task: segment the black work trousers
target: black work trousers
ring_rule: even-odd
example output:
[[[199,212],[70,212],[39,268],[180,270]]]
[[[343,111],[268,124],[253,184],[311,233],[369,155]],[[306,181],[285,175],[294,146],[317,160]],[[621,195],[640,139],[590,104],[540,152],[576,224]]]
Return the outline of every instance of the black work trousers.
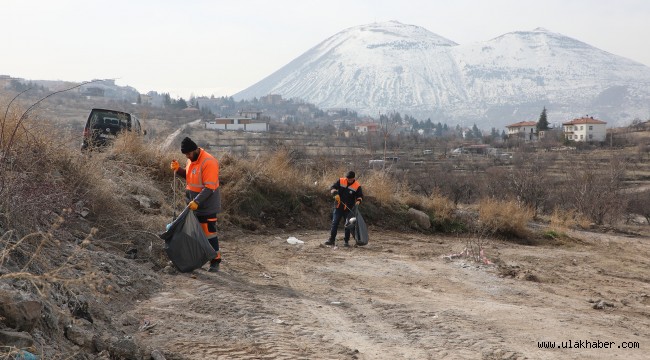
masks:
[[[330,241],[335,241],[338,229],[339,224],[341,219],[345,219],[349,216],[350,210],[341,203],[340,207],[334,209],[332,219]],[[348,242],[350,238],[350,230],[345,228],[344,238],[344,242]]]

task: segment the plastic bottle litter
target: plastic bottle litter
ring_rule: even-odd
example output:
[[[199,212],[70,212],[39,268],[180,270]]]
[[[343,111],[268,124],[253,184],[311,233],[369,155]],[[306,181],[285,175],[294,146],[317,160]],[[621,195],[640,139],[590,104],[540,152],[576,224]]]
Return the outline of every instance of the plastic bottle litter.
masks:
[[[20,351],[16,356],[14,359],[19,360],[38,360],[38,357],[35,355],[29,352],[24,350],[20,350]]]
[[[172,224],[173,223],[168,223],[166,226],[166,230],[167,232],[170,228]]]
[[[287,240],[288,243],[294,245],[304,244],[304,241],[302,241],[294,237],[289,237]]]

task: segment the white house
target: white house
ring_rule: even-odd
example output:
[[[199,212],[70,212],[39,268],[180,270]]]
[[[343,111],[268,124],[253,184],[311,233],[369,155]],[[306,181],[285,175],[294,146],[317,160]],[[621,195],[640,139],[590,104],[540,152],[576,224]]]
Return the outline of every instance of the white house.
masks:
[[[592,117],[582,117],[563,123],[563,131],[565,138],[572,141],[592,142],[601,142],[605,140],[606,136],[606,122],[595,119]]]
[[[213,120],[206,122],[205,127],[206,129],[221,130],[238,130],[258,132],[264,132],[269,130],[269,126],[268,122],[260,120],[256,120],[249,118],[217,118]]]
[[[378,131],[379,125],[380,124],[369,122],[365,122],[367,123],[362,123],[355,125],[355,129],[360,133],[365,133],[374,132]]]
[[[508,130],[507,134],[509,138],[520,138],[526,141],[532,141],[537,139],[537,129],[536,131],[537,122],[533,121],[524,121],[513,124],[505,126]]]

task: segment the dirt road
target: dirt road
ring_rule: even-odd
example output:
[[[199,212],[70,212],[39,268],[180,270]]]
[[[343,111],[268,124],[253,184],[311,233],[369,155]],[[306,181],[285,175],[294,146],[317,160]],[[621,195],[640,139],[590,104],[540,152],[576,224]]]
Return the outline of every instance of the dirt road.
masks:
[[[464,239],[375,231],[371,230],[371,243],[363,248],[330,248],[319,246],[328,234],[314,231],[270,235],[226,234],[221,241],[224,254],[223,271],[215,274],[200,270],[190,274],[165,275],[166,289],[142,303],[129,314],[154,326],[138,333],[138,341],[161,351],[167,359],[559,359],[647,359],[650,342],[650,242],[648,238],[582,233],[573,233],[574,238],[550,245],[528,246],[496,241],[488,243],[486,255],[498,265],[479,265],[463,259],[445,260],[443,255],[462,251]],[[541,349],[540,342],[555,342],[556,346],[566,345],[569,340],[573,349]],[[305,245],[289,245],[286,240],[291,235],[303,240]],[[603,346],[606,341],[609,348],[584,348],[591,344]]]

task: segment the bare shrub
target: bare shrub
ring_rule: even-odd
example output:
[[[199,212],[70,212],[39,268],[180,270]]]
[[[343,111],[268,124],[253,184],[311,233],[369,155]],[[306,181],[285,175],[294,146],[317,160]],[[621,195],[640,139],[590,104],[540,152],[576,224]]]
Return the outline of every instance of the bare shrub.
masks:
[[[536,217],[549,197],[550,179],[547,173],[547,162],[540,157],[524,153],[517,157],[512,170],[508,170],[503,168],[491,168],[487,170],[486,180],[484,184],[485,191],[485,195],[500,199],[515,199],[524,206],[533,210],[534,217]]]
[[[477,229],[477,231],[472,232],[471,236],[464,238],[464,247],[461,252],[444,256],[442,257],[448,260],[452,260],[458,258],[465,258],[477,263],[488,265],[494,264],[488,259],[485,253],[485,250],[489,242],[489,238],[494,235],[489,230],[485,229]]]
[[[508,187],[504,185],[508,183],[508,175],[509,177],[508,169],[501,167],[491,167],[486,170],[485,180],[482,185],[483,188],[482,191],[483,196],[491,198],[496,199],[504,200],[512,196],[508,191]]]
[[[510,235],[523,238],[529,234],[527,227],[528,222],[533,219],[533,210],[513,200],[508,201],[504,201],[486,198],[479,202],[479,226],[482,232],[506,235]]]
[[[573,169],[566,171],[568,180],[563,186],[564,196],[570,204],[596,224],[600,225],[607,221],[614,222],[620,218],[626,206],[625,197],[620,195],[626,170],[626,163],[617,159],[613,159],[604,167],[592,161],[584,160]]]
[[[458,205],[460,203],[470,202],[479,192],[479,175],[474,172],[464,172],[454,171],[454,169],[449,167],[441,167],[435,171],[431,179],[440,193],[453,201],[454,205]]]
[[[532,161],[530,160],[515,167],[509,175],[507,184],[504,184],[507,188],[522,205],[533,210],[533,216],[536,217],[548,195],[548,177],[546,174],[546,164],[538,159]]]
[[[633,214],[637,214],[643,216],[646,220],[650,226],[650,190],[645,190],[645,191],[637,193],[632,194],[629,196],[629,200],[627,208],[627,211]]]

